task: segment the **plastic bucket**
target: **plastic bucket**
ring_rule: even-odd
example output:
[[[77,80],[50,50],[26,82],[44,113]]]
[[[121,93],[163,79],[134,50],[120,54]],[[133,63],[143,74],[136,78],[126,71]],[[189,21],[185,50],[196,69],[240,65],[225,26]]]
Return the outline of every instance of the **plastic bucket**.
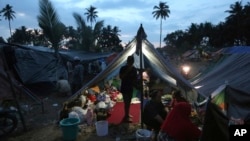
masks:
[[[104,136],[108,134],[108,121],[102,120],[100,121],[98,121],[95,123],[97,135],[100,136]]]
[[[151,141],[151,131],[144,129],[139,129],[137,130],[136,131],[136,137],[137,141]]]
[[[67,118],[60,121],[60,126],[62,130],[63,136],[63,140],[66,141],[75,141],[77,137],[78,133],[79,130],[78,125],[80,122],[79,118]]]

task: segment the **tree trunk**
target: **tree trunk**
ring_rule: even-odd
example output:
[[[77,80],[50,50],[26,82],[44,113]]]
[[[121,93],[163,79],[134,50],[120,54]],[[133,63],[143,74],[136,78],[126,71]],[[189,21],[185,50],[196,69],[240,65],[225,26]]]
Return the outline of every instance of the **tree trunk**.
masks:
[[[9,25],[10,33],[10,37],[12,37],[11,29],[10,20],[9,21]]]
[[[161,47],[161,41],[162,29],[162,19],[161,17],[160,24],[160,49]]]

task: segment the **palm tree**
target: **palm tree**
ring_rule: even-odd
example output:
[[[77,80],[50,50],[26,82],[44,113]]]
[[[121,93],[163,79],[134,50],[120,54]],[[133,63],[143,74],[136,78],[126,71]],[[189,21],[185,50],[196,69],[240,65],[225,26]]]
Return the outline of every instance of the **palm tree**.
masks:
[[[87,15],[87,21],[90,21],[91,25],[91,30],[92,28],[92,23],[95,22],[97,17],[98,17],[97,13],[99,12],[96,11],[96,7],[90,6],[90,7],[85,9],[88,11],[83,14]]]
[[[40,28],[43,29],[43,34],[44,32],[45,37],[47,37],[50,42],[51,42],[52,46],[55,50],[55,55],[58,56],[59,43],[66,27],[64,25],[60,20],[52,4],[49,0],[41,0],[39,1],[40,15],[37,17]]]
[[[170,13],[169,6],[165,3],[167,2],[159,2],[159,6],[155,6],[152,8],[156,10],[152,12],[154,18],[155,16],[156,20],[160,17],[160,49],[161,47],[161,42],[162,26],[162,19],[163,19],[165,20],[167,16],[168,18]]]
[[[235,30],[237,35],[236,39],[237,37],[236,41],[237,45],[240,45],[240,43],[242,39],[241,38],[241,34],[240,36],[241,32],[240,30],[241,28],[239,27],[242,27],[241,24],[240,20],[241,21],[242,21],[243,13],[243,9],[242,2],[237,1],[237,2],[234,3],[236,4],[231,4],[230,6],[230,10],[225,11],[228,12],[230,15],[227,17],[226,18],[227,22],[231,22],[232,24],[236,24],[232,27],[237,29],[234,29],[234,32]]]
[[[30,44],[31,40],[31,34],[32,36],[31,31],[30,29],[29,32],[25,26],[21,26],[20,28],[16,29],[14,33],[12,35],[11,40],[13,43],[26,44],[24,45]]]
[[[1,12],[3,13],[3,18],[4,16],[6,21],[7,19],[9,23],[10,35],[11,36],[12,36],[11,29],[11,27],[10,20],[14,20],[12,19],[15,18],[15,11],[12,10],[12,5],[11,7],[8,3],[5,7],[6,8],[3,8]]]
[[[110,50],[118,48],[121,41],[118,36],[119,36],[119,32],[120,32],[119,28],[116,26],[114,26],[113,29],[111,25],[110,25],[105,26],[107,27],[103,27],[102,32],[99,36],[98,40],[98,44],[100,48],[107,51],[112,51]]]
[[[115,36],[120,36],[119,32],[120,32],[122,31],[118,28],[120,27],[114,26],[112,30],[113,34],[117,35]]]
[[[230,10],[226,10],[226,13],[227,11],[230,15],[225,19],[229,20],[238,16],[242,13],[243,9],[242,2],[240,1],[241,2],[238,1],[236,2],[234,3],[236,4],[231,4],[230,6]]]
[[[79,35],[79,40],[81,47],[83,47],[84,50],[89,50],[94,49],[91,47],[93,47],[96,40],[100,34],[102,30],[104,23],[104,21],[99,21],[94,25],[94,29],[92,31],[92,28],[86,25],[84,18],[79,14],[77,13],[73,13],[73,16],[75,19],[78,27],[77,27],[80,34]]]

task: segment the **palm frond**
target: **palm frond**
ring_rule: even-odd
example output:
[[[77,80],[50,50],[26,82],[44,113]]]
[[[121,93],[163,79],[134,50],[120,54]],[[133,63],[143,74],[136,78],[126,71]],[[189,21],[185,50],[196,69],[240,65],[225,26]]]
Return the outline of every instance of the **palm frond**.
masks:
[[[49,40],[52,44],[52,45],[55,49],[55,52],[57,52],[58,48],[58,44],[60,41],[62,36],[65,29],[65,27],[63,23],[61,22],[57,13],[51,2],[48,0],[39,0],[39,8],[40,15],[37,16],[38,21],[39,25],[43,30],[44,34]]]
[[[94,25],[94,30],[93,31],[94,37],[97,37],[101,32],[104,25],[104,21],[103,20],[101,21],[96,22],[95,27]]]
[[[74,18],[78,27],[81,29],[84,29],[86,27],[86,23],[83,17],[79,14],[74,12],[73,15]]]

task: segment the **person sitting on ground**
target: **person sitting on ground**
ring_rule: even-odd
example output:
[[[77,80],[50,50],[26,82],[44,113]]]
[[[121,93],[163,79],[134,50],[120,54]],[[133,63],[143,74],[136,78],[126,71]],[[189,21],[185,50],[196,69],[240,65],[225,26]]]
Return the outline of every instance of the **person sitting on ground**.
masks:
[[[150,130],[154,130],[156,135],[155,137],[157,137],[157,135],[164,120],[167,114],[165,107],[161,101],[162,91],[163,90],[158,90],[154,89],[156,90],[151,90],[150,94],[149,95],[151,98],[145,105],[143,112],[143,123],[146,124],[147,129]],[[156,138],[155,139],[156,141]]]
[[[161,127],[160,131],[158,135],[158,141],[167,141],[171,140],[178,141],[192,141],[197,140],[200,138],[201,134],[201,130],[193,123],[192,122],[190,118],[191,110],[192,109],[190,104],[187,102],[178,102],[168,114],[167,118],[164,121]]]
[[[71,95],[71,88],[69,83],[67,79],[63,79],[65,78],[62,76],[60,76],[59,79],[56,84],[56,90],[58,93],[58,95],[63,96],[67,96]]]

